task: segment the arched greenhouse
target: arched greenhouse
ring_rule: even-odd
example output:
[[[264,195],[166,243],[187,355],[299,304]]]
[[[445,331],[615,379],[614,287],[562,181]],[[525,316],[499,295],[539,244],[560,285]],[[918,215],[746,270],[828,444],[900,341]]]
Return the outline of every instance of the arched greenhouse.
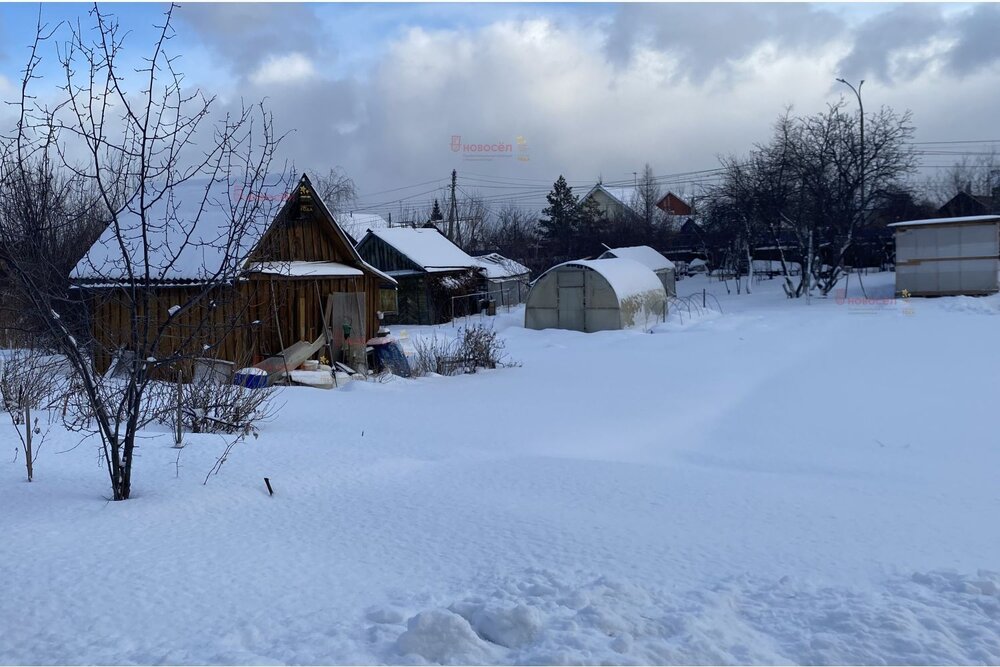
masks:
[[[526,302],[525,327],[531,329],[557,328],[588,332],[629,328],[649,329],[665,318],[667,297],[662,282],[656,274],[646,266],[631,259],[611,258],[592,260],[576,260],[557,265],[541,275],[533,285]]]

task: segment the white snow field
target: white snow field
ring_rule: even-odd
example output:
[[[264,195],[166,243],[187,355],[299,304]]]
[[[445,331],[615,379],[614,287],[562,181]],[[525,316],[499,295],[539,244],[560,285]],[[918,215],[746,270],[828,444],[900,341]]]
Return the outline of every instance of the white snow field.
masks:
[[[338,390],[282,388],[280,416],[235,450],[216,478],[201,483],[224,446],[218,436],[189,436],[177,471],[169,434],[153,432],[142,442],[131,501],[106,503],[107,484],[94,444],[60,433],[39,453],[35,483],[24,483],[22,460],[12,461],[16,439],[5,420],[0,475],[0,663],[126,664],[493,663],[832,663],[875,664],[1000,663],[1000,435],[1000,297],[864,302],[784,299],[777,279],[756,285],[753,295],[726,295],[722,282],[694,277],[678,283],[682,296],[706,288],[721,299],[723,314],[674,313],[654,334],[624,331],[591,334],[522,328],[523,310],[491,318],[520,366],[464,376],[350,384]],[[892,273],[866,276],[868,296],[892,295]],[[432,328],[395,327],[428,336]]]

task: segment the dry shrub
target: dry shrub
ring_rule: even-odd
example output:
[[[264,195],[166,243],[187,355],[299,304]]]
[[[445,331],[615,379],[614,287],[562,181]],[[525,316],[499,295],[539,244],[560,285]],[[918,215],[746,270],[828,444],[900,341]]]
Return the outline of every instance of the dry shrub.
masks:
[[[45,354],[36,350],[9,350],[0,360],[0,408],[7,413],[20,441],[20,449],[24,454],[28,481],[32,482],[38,453],[47,436],[52,420],[52,411],[61,401],[67,390],[63,360],[59,357]],[[39,413],[44,413],[46,421],[44,430],[39,418]]]
[[[193,433],[215,433],[247,435],[256,434],[259,424],[267,421],[274,416],[275,408],[272,403],[275,388],[248,388],[207,377],[189,384],[177,385],[162,383],[158,393],[160,399],[155,409],[157,422],[176,427],[179,413],[182,430]]]
[[[460,346],[461,354],[466,363],[467,372],[474,373],[479,368],[494,369],[505,364],[506,355],[505,348],[505,343],[492,328],[479,324],[461,329],[460,340]]]
[[[446,338],[436,334],[430,337],[420,337],[414,339],[413,344],[415,353],[411,360],[411,374],[414,378],[433,373],[441,375],[455,375],[455,366],[458,353],[458,340]]]
[[[492,369],[518,365],[508,360],[505,350],[505,343],[492,328],[481,324],[460,328],[454,338],[440,337],[436,334],[430,337],[414,339],[415,354],[411,362],[413,375],[417,377],[432,373],[443,375],[454,375],[464,373],[475,373],[477,369],[484,368]]]
[[[16,419],[26,408],[35,410],[52,408],[59,403],[65,384],[64,364],[60,358],[31,350],[9,350],[0,360],[0,398],[3,410],[11,414],[12,419]]]

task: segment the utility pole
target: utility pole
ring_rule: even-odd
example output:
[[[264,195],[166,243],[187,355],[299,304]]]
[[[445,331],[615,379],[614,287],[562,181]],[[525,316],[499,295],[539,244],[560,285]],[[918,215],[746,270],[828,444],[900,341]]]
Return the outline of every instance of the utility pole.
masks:
[[[451,175],[450,200],[448,217],[447,234],[447,239],[454,241],[455,235],[455,227],[457,215],[456,190],[457,172],[454,168]]]

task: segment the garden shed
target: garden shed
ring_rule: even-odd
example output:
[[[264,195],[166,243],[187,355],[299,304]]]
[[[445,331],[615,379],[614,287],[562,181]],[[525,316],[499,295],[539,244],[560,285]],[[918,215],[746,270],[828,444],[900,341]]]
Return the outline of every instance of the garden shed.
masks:
[[[489,299],[493,300],[497,306],[510,306],[522,303],[530,285],[530,269],[520,263],[496,253],[490,253],[474,258],[480,265],[486,280],[486,289]]]
[[[385,309],[387,323],[436,324],[448,321],[452,317],[454,301],[460,297],[483,291],[484,281],[481,264],[466,253],[435,228],[401,228],[369,229],[357,246],[357,251],[363,259],[398,282],[398,300],[394,309]]]
[[[575,260],[558,265],[545,272],[534,284],[526,301],[525,327],[531,329],[559,328],[587,332],[633,328],[647,329],[664,319],[666,312],[666,292],[658,276],[645,265],[630,259],[608,258],[592,260]]]
[[[676,285],[675,266],[673,262],[654,249],[649,246],[643,245],[619,248],[609,248],[598,258],[602,259],[611,258],[621,258],[634,260],[646,266],[654,272],[660,280],[668,296],[676,296]]]
[[[888,225],[895,230],[896,254],[896,294],[920,296],[973,295],[996,293],[1000,287],[1000,215],[973,216],[906,221]]]
[[[155,354],[159,358],[202,356],[244,366],[278,354],[298,340],[315,341],[330,326],[337,351],[345,341],[346,325],[350,324],[352,345],[378,329],[380,303],[394,299],[395,281],[363,260],[304,174],[288,193],[285,181],[249,195],[223,181],[212,183],[190,180],[173,188],[170,199],[177,209],[161,208],[147,233],[154,239],[144,260],[135,227],[123,241],[137,271],[149,270],[149,276],[130,285],[114,231],[110,226],[80,260],[71,275],[72,284],[86,308],[95,364],[101,372],[110,367],[114,356],[137,339],[130,319],[132,299],[140,299],[143,327],[164,330]],[[230,214],[221,203],[237,198],[239,205],[261,204],[260,210],[243,234],[235,237]],[[218,275],[236,276],[232,281],[218,282]],[[171,215],[185,224],[173,224]]]

